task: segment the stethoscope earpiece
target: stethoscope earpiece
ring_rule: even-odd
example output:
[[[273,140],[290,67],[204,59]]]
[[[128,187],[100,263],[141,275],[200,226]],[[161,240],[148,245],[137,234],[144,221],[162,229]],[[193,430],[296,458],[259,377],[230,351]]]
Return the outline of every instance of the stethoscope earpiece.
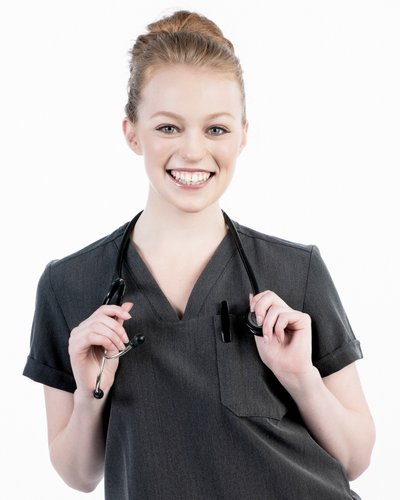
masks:
[[[134,348],[139,346],[139,345],[143,344],[145,340],[145,336],[141,334],[137,334],[139,335],[135,335],[132,340],[129,341],[129,345]]]
[[[104,393],[102,389],[97,389],[97,390],[95,389],[93,393],[94,398],[98,399],[102,399],[104,395]]]

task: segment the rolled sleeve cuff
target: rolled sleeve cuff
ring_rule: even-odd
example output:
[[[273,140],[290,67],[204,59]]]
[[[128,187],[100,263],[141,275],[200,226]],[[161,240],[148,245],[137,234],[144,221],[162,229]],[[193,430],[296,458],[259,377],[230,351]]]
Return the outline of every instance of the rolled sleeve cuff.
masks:
[[[29,356],[23,372],[23,375],[35,381],[51,387],[73,393],[76,389],[76,385],[74,377],[70,374],[61,371],[41,363]]]
[[[319,371],[322,378],[336,372],[355,361],[363,358],[360,342],[356,339],[354,339],[318,360],[314,361],[314,365]]]

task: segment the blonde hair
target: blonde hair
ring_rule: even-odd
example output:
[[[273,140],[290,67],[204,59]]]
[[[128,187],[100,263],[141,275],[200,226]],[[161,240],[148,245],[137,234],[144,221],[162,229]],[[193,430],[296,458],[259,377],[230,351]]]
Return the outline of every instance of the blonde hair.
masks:
[[[184,64],[202,67],[209,67],[221,72],[232,76],[238,82],[242,96],[243,104],[243,123],[246,119],[245,114],[245,95],[242,71],[240,63],[234,52],[234,48],[231,42],[225,38],[222,32],[214,22],[203,16],[193,12],[185,11],[178,11],[173,14],[148,25],[147,33],[139,36],[130,52],[130,76],[128,84],[128,101],[125,107],[126,116],[134,124],[137,120],[137,110],[140,102],[142,89],[155,70],[165,65],[172,64]]]

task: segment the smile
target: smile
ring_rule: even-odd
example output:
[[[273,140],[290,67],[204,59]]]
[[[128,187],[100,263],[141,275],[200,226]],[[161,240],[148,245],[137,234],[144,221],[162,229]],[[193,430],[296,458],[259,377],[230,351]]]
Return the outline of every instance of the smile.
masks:
[[[193,171],[169,170],[168,172],[170,176],[171,176],[180,184],[189,186],[200,185],[204,183],[214,174],[210,172],[202,171]]]

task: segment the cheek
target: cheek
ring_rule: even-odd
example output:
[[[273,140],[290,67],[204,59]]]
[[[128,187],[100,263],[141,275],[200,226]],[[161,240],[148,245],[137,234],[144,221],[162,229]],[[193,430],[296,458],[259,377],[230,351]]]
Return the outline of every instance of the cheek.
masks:
[[[144,149],[144,154],[146,163],[162,162],[166,160],[172,153],[172,149],[171,144],[166,143],[163,141],[158,141],[157,139],[147,140]]]
[[[240,152],[239,146],[235,143],[227,142],[223,144],[220,144],[220,146],[215,154],[215,156],[219,158],[220,165],[227,168],[234,167],[235,164]]]

